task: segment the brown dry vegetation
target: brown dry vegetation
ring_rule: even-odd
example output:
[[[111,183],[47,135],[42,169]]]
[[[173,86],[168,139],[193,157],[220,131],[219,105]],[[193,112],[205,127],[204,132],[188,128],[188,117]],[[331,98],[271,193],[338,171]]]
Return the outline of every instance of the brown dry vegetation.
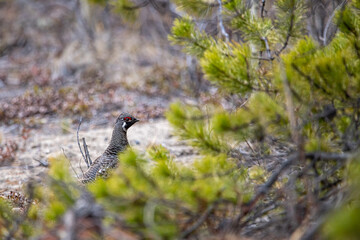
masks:
[[[15,142],[11,141],[5,143],[0,145],[0,167],[2,166],[11,165],[11,163],[15,160],[16,156],[16,151],[18,150],[18,146]]]
[[[0,1],[0,132],[2,137],[1,154],[2,165],[9,165],[15,161],[14,167],[24,165],[28,166],[35,159],[42,159],[38,151],[48,154],[48,150],[36,149],[39,144],[29,147],[35,141],[51,133],[73,133],[80,117],[86,117],[85,129],[92,128],[93,124],[111,128],[113,120],[121,111],[129,111],[144,122],[153,119],[161,118],[172,96],[181,96],[184,89],[190,93],[187,77],[182,71],[187,67],[179,51],[170,46],[166,39],[171,21],[167,16],[161,16],[150,11],[144,13],[140,22],[125,25],[115,14],[105,14],[103,9],[83,3],[79,6],[72,1],[54,0],[44,2],[29,0]],[[9,178],[13,179],[6,189],[13,189],[11,185],[17,177],[3,176],[3,181]],[[24,139],[23,128],[28,130],[36,127],[36,131],[28,132]],[[54,145],[65,146],[66,142],[58,142],[54,141]],[[74,134],[65,141],[77,141]],[[13,147],[21,143],[25,147]]]
[[[54,0],[43,3],[36,1],[19,1],[9,3],[1,2],[0,15],[1,28],[0,33],[1,40],[0,49],[0,115],[1,121],[7,123],[11,120],[23,120],[29,117],[46,115],[61,114],[71,115],[77,118],[81,115],[93,116],[99,112],[108,112],[129,107],[139,106],[141,111],[148,109],[149,114],[155,108],[162,108],[167,105],[167,99],[185,85],[178,81],[181,72],[186,66],[178,56],[179,52],[171,48],[166,39],[167,33],[162,22],[155,25],[150,24],[156,20],[153,13],[144,14],[146,25],[138,25],[134,24],[129,28],[124,25],[120,19],[113,15],[104,15],[104,10],[83,3],[80,7],[69,1]],[[153,101],[145,97],[141,98],[143,94],[162,97]],[[183,76],[182,81],[187,81]]]

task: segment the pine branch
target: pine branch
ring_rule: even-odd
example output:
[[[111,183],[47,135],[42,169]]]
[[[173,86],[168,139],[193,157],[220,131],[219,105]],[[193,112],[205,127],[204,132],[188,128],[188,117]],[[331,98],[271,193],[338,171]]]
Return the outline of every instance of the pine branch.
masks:
[[[321,90],[327,95],[331,95],[326,89],[319,84],[312,78],[308,75],[307,76],[304,72],[300,70],[296,64],[292,63],[291,65],[293,69],[297,72],[303,77],[307,80],[308,80],[309,84],[311,85],[313,84],[317,89]]]
[[[283,44],[282,48],[277,52],[274,53],[278,56],[279,56],[283,50],[285,50],[288,45],[293,29],[294,25],[295,17],[295,7],[294,5],[291,9],[290,23],[287,33],[285,42]],[[296,0],[292,0],[294,1]]]
[[[248,89],[256,91],[258,91],[261,89],[254,88],[251,84],[243,82],[237,78],[233,76],[232,76],[226,72],[222,69],[221,69],[217,66],[214,65],[215,68],[224,75],[230,79],[233,79],[231,80],[235,81],[244,87],[248,88]]]

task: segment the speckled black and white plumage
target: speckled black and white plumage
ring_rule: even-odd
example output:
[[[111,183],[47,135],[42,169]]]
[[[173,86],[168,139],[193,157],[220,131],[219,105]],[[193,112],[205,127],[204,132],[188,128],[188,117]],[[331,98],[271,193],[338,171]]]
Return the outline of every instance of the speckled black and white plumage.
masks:
[[[135,123],[140,120],[127,113],[121,113],[117,119],[115,125],[109,145],[102,155],[97,158],[92,164],[88,170],[84,173],[83,177],[80,181],[83,183],[88,183],[94,181],[98,176],[102,176],[106,174],[108,169],[115,168],[118,163],[118,154],[124,151],[129,145],[127,138],[127,130]]]

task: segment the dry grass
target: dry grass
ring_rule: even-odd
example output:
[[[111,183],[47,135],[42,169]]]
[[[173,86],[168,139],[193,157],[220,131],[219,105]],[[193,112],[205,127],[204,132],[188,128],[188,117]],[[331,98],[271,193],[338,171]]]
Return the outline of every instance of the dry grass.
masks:
[[[16,158],[17,151],[19,148],[17,143],[13,141],[9,141],[2,145],[0,145],[0,166],[7,166],[12,164],[12,163]]]

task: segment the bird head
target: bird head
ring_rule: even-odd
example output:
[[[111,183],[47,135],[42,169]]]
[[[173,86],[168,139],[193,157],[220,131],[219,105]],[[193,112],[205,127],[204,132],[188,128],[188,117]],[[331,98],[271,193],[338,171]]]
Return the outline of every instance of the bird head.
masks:
[[[116,121],[116,125],[120,125],[122,129],[126,132],[133,124],[139,121],[139,120],[132,116],[131,114],[127,113],[121,113],[117,119]]]

